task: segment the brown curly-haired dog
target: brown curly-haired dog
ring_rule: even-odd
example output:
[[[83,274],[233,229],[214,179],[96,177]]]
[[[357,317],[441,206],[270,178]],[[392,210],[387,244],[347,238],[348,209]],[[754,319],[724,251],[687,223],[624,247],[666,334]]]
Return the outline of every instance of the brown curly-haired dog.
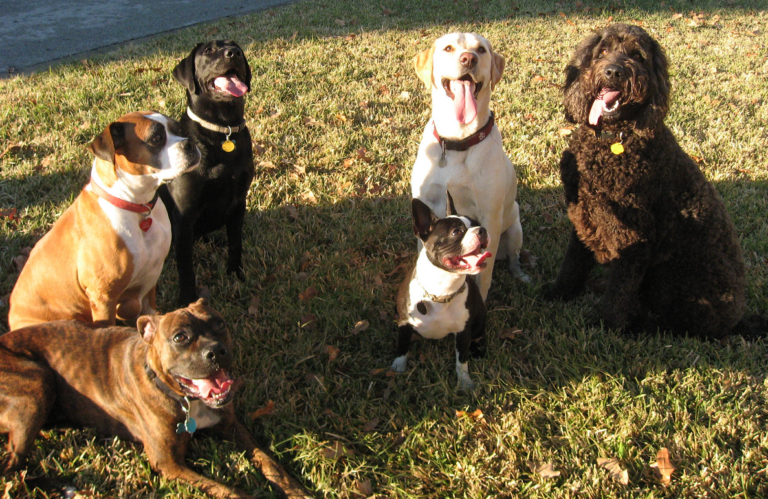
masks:
[[[568,148],[563,154],[560,165],[569,217],[574,227],[558,277],[546,297],[569,300],[579,293],[595,262],[609,265],[607,285],[599,310],[606,327],[637,331],[657,326],[682,333],[717,338],[730,333],[745,311],[745,269],[735,228],[718,193],[687,154],[680,147],[663,121],[667,112],[670,89],[666,58],[659,44],[640,27],[616,23],[589,37],[580,44],[566,70],[564,101],[567,119],[580,125],[573,134]]]

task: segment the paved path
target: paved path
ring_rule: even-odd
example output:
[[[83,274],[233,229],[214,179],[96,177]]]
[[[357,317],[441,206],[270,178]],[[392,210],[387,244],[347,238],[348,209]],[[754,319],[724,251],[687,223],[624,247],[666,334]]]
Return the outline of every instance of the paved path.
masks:
[[[10,73],[27,72],[46,68],[52,64],[86,52],[103,49],[126,42],[188,26],[225,17],[235,16],[277,5],[288,3],[292,0],[42,0],[0,0],[0,78]]]

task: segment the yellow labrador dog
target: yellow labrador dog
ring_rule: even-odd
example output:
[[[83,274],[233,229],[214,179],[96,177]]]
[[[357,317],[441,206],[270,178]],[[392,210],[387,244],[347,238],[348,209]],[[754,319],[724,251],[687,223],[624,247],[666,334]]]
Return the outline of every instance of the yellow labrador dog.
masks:
[[[412,196],[425,202],[440,219],[446,215],[446,191],[450,191],[458,213],[476,220],[487,229],[490,239],[489,250],[493,256],[487,259],[488,267],[479,275],[479,286],[483,300],[487,298],[495,259],[508,259],[510,272],[525,282],[531,280],[520,268],[519,257],[523,236],[516,199],[517,182],[515,169],[503,150],[501,135],[489,106],[492,89],[500,81],[505,65],[505,58],[493,51],[490,42],[483,37],[472,33],[453,33],[438,38],[430,48],[418,54],[414,59],[416,72],[432,94],[432,118],[426,126],[411,176]]]

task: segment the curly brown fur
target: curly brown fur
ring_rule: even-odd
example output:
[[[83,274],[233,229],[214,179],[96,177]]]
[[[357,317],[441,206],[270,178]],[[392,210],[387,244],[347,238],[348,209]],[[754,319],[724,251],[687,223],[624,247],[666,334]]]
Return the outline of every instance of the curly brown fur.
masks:
[[[641,28],[617,23],[587,38],[577,49],[566,71],[564,98],[567,119],[580,125],[573,135],[568,149],[563,154],[560,166],[570,221],[574,226],[562,266],[548,298],[571,299],[580,292],[595,262],[608,265],[608,281],[599,309],[606,327],[630,330],[659,326],[676,332],[716,338],[729,334],[741,319],[745,308],[745,270],[736,231],[719,195],[688,155],[682,150],[663,121],[668,109],[669,85],[666,58],[659,44]],[[614,155],[610,145],[621,141],[625,152]],[[612,96],[610,105],[595,101],[603,94]]]

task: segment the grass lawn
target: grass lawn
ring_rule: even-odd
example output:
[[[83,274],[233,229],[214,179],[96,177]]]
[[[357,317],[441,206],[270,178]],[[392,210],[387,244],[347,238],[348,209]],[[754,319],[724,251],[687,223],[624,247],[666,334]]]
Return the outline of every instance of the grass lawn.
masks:
[[[616,21],[640,24],[660,41],[670,58],[673,93],[668,125],[722,195],[739,232],[747,266],[749,313],[767,314],[768,207],[768,17],[764,1],[500,1],[314,0],[180,31],[100,57],[57,67],[48,72],[0,81],[0,288],[4,328],[8,297],[18,274],[14,259],[46,232],[88,180],[92,158],[84,147],[111,121],[128,111],[154,109],[179,118],[185,105],[183,88],[170,76],[174,66],[198,41],[230,37],[243,45],[254,74],[245,114],[258,152],[245,229],[245,283],[225,276],[225,233],[195,247],[197,276],[229,323],[239,351],[235,366],[247,385],[237,400],[239,416],[288,469],[320,497],[476,498],[495,497],[677,497],[768,498],[768,343],[735,338],[713,343],[661,334],[634,338],[593,326],[600,282],[598,271],[588,293],[569,303],[548,304],[540,297],[560,266],[569,230],[557,164],[570,132],[559,99],[563,70],[576,44],[594,29]],[[410,228],[409,177],[422,131],[430,115],[429,96],[412,69],[411,57],[451,30],[483,33],[508,63],[492,101],[507,153],[518,169],[520,206],[533,283],[520,283],[498,265],[489,297],[489,355],[469,367],[479,387],[472,395],[457,394],[452,340],[415,343],[408,373],[392,377],[385,373],[395,354],[395,294],[417,245]],[[161,478],[150,470],[140,446],[101,437],[89,430],[45,429],[28,464],[26,479],[0,477],[0,489],[13,497],[60,497],[55,487],[72,485],[82,497],[204,497],[199,491]],[[199,436],[186,457],[197,471],[261,497],[272,497],[265,481],[230,444]],[[178,287],[171,256],[159,281],[160,310],[171,311]],[[652,466],[665,447],[676,469],[666,487]],[[274,412],[251,421],[249,415],[272,400]],[[618,460],[615,473],[597,463],[601,458]]]

